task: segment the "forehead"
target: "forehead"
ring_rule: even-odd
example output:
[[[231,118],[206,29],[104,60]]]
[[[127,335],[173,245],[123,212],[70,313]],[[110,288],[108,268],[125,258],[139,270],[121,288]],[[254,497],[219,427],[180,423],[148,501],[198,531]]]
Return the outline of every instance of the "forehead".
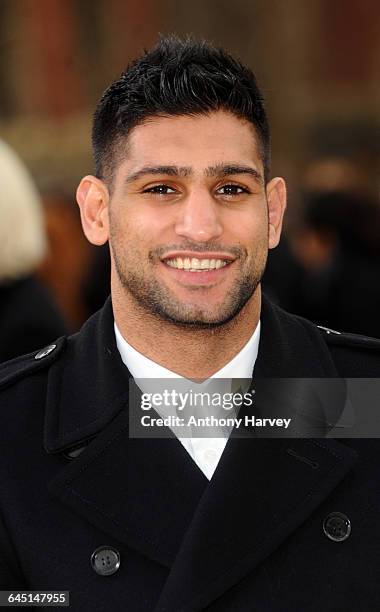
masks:
[[[195,169],[201,169],[211,165],[231,161],[254,165],[262,171],[262,164],[258,139],[252,124],[245,120],[225,111],[217,111],[206,115],[186,116],[154,117],[147,119],[144,123],[133,128],[128,136],[126,149],[120,160],[120,167],[127,168],[133,170],[142,165],[167,164],[175,164],[181,166],[191,166]]]

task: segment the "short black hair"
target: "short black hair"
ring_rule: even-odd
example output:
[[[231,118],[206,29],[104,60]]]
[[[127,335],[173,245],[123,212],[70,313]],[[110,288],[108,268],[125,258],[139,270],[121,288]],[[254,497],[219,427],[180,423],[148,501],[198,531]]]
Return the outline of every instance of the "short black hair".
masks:
[[[133,128],[153,116],[201,115],[220,110],[226,110],[248,121],[254,126],[257,137],[266,181],[268,176],[270,163],[270,136],[263,96],[258,86],[253,72],[224,50],[204,41],[198,41],[190,37],[183,39],[173,36],[161,38],[155,47],[131,63],[117,80],[113,82],[103,94],[95,110],[92,137],[95,171],[96,176],[111,183],[114,169],[119,161],[121,151],[125,149],[125,139]]]

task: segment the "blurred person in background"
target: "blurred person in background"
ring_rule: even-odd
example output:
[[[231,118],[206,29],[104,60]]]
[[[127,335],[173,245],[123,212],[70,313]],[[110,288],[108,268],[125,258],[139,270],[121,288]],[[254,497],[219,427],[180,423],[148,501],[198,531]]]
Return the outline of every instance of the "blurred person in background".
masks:
[[[297,290],[293,296],[298,313],[323,325],[346,331],[355,329],[357,333],[380,337],[380,212],[376,203],[364,194],[359,194],[343,192],[310,193],[304,195],[304,230],[293,240],[293,250],[302,269],[297,281]]]
[[[304,182],[305,188],[301,196],[301,206],[300,217],[296,225],[288,235],[283,237],[279,248],[270,254],[264,280],[264,286],[269,295],[282,307],[314,321],[318,324],[345,331],[355,330],[359,334],[380,337],[380,285],[378,281],[380,274],[380,208],[376,195],[371,192],[361,168],[351,160],[335,158],[316,159],[306,170]]]
[[[0,361],[4,361],[25,353],[38,349],[67,332],[67,328],[62,317],[47,290],[36,278],[36,271],[46,255],[47,247],[43,211],[40,198],[30,176],[20,159],[6,143],[0,141],[0,182],[1,186],[0,197]]]
[[[43,191],[41,196],[45,218],[46,233],[48,245],[47,253],[39,267],[38,276],[49,289],[69,326],[71,333],[77,331],[90,314],[102,306],[109,292],[105,295],[103,300],[96,308],[92,309],[92,305],[87,306],[85,287],[87,288],[87,278],[89,274],[90,266],[97,250],[89,244],[83,235],[77,206],[75,200],[75,196],[61,187],[54,185],[47,190]],[[95,292],[100,285],[102,276],[99,270],[93,271],[91,286]]]

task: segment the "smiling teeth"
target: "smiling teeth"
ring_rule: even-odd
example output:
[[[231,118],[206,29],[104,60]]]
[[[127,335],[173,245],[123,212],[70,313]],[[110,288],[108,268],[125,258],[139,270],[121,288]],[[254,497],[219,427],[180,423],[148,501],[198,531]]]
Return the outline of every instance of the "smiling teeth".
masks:
[[[218,259],[211,259],[184,258],[184,259],[177,257],[177,258],[166,260],[166,264],[177,269],[183,269],[187,271],[194,272],[198,272],[211,270],[218,269],[225,266],[228,262],[224,260]]]

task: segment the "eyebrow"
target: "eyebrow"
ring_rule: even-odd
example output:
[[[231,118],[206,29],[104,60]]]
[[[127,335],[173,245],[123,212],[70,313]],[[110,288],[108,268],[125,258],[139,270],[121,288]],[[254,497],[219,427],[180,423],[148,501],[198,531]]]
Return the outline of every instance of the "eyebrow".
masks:
[[[172,165],[164,165],[162,166],[146,166],[135,172],[126,177],[125,182],[128,184],[142,178],[147,175],[167,175],[171,176],[184,177],[188,176],[192,174],[192,169],[189,167],[180,167]]]
[[[210,167],[205,170],[206,176],[225,176],[243,174],[247,174],[252,176],[258,183],[263,183],[263,178],[261,174],[258,170],[253,167],[245,165],[239,164],[219,164]]]
[[[147,175],[165,175],[179,177],[187,177],[193,175],[193,169],[190,167],[181,167],[173,165],[163,165],[161,166],[146,166],[131,174],[126,177],[125,183],[129,184]],[[263,177],[259,171],[253,167],[247,165],[237,164],[218,164],[206,168],[204,174],[209,177],[227,176],[241,174],[247,174],[253,177],[258,183],[263,184],[264,180]]]

